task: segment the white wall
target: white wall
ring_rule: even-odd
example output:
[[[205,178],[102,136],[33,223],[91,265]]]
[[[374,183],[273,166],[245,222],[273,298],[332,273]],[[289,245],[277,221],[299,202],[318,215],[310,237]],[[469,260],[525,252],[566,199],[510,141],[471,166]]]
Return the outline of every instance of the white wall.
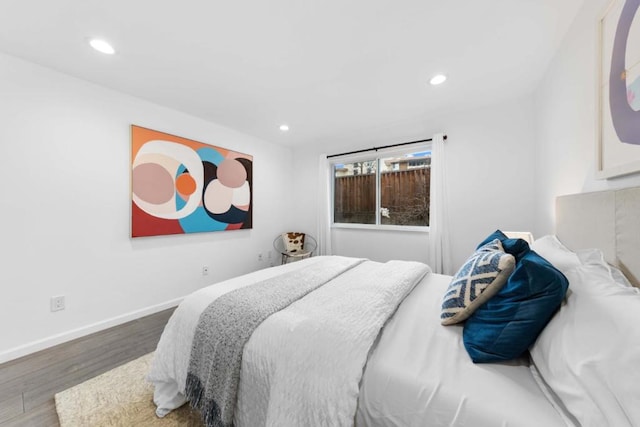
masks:
[[[538,235],[554,232],[554,200],[557,195],[596,191],[640,185],[640,174],[606,180],[595,179],[596,144],[597,78],[597,22],[610,0],[587,0],[579,13],[535,92],[536,138],[535,146],[536,180],[536,231]]]
[[[498,105],[440,116],[424,118],[424,129],[415,129],[402,140],[390,139],[368,143],[338,145],[329,143],[320,148],[294,150],[295,167],[292,173],[296,207],[294,223],[298,229],[316,234],[318,167],[320,152],[329,154],[425,138],[441,131],[447,134],[447,167],[453,259],[455,268],[459,267],[483,238],[498,228],[505,230],[532,230],[534,222],[533,209],[534,181],[533,177],[534,135],[533,104],[530,95]],[[428,233],[418,233],[371,230],[333,229],[333,252],[340,255],[360,256],[382,261],[390,259],[409,259],[428,262]],[[395,131],[386,130],[380,133],[402,135],[402,129]]]
[[[288,227],[289,201],[285,190],[293,154],[290,150],[175,111],[106,89],[6,55],[0,55],[0,164],[2,228],[2,309],[0,313],[0,362],[96,330],[173,305],[179,298],[205,285],[267,266],[268,259],[258,263],[258,253],[270,251],[273,237]],[[254,155],[254,228],[250,230],[130,239],[130,127],[135,124]],[[49,311],[49,298],[55,295],[66,295],[67,310],[53,313]],[[202,277],[203,265],[210,266],[210,276]]]

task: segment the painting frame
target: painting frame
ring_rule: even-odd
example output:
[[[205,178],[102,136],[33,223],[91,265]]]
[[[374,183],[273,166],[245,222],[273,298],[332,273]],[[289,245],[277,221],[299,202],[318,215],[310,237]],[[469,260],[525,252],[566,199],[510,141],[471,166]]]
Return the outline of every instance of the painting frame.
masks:
[[[615,72],[617,61],[621,57],[620,46],[624,46],[626,54],[628,36],[631,26],[634,22],[634,15],[638,14],[637,7],[627,0],[611,0],[598,19],[597,35],[598,39],[597,71],[597,93],[598,107],[596,111],[597,115],[596,146],[596,179],[607,179],[623,176],[640,172],[640,141],[636,141],[640,134],[637,130],[640,119],[640,111],[632,109],[631,105],[623,106],[629,111],[621,110],[625,114],[620,114],[620,97],[620,84],[613,79],[620,77],[624,85],[628,85],[626,67],[619,77]],[[628,140],[628,136],[624,136],[624,128],[633,129],[633,133],[639,135],[632,141]],[[627,37],[621,37],[626,31]],[[622,57],[622,66],[626,65]],[[612,90],[612,81],[615,85]],[[624,39],[624,43],[619,42]]]
[[[131,128],[130,189],[131,217],[130,238],[248,229],[253,229],[253,156],[229,149],[132,124]]]

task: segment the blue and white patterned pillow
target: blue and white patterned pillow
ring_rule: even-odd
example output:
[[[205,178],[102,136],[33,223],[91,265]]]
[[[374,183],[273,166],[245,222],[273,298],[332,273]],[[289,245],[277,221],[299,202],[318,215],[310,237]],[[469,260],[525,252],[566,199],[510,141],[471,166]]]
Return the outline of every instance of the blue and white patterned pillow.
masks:
[[[459,270],[453,278],[443,298],[441,314],[441,324],[450,325],[462,322],[470,316],[476,309],[499,291],[505,284],[515,265],[515,258],[511,255],[504,252],[501,242],[496,239],[478,248]]]

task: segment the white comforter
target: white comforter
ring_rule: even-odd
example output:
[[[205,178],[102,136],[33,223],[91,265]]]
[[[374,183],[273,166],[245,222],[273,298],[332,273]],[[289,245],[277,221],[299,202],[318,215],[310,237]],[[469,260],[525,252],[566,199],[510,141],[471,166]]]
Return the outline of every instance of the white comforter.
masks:
[[[574,425],[553,399],[540,380],[534,376],[526,360],[504,363],[474,364],[464,349],[462,337],[462,326],[442,326],[439,319],[442,298],[452,277],[430,273],[408,296],[385,327],[369,358],[361,384],[356,425],[363,427],[564,427]]]
[[[422,263],[394,262],[383,264],[366,261],[267,319],[257,328],[244,349],[238,399],[234,422],[236,426],[325,426],[353,425],[360,381],[369,351],[381,328],[397,306],[430,269]],[[200,313],[217,297],[229,291],[292,269],[301,268],[322,258],[318,257],[278,268],[266,270],[208,287],[186,298],[171,318],[159,343],[149,377],[155,386],[154,400],[161,416],[184,403],[183,396],[192,341]]]

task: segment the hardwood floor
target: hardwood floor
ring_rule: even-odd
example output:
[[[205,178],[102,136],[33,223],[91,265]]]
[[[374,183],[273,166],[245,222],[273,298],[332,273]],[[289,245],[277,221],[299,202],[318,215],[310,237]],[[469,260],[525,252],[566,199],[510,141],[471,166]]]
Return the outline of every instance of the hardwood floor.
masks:
[[[56,393],[146,354],[155,349],[163,329],[174,308],[145,317],[17,359],[0,365],[0,427],[18,426],[45,427],[59,426],[53,398]]]

